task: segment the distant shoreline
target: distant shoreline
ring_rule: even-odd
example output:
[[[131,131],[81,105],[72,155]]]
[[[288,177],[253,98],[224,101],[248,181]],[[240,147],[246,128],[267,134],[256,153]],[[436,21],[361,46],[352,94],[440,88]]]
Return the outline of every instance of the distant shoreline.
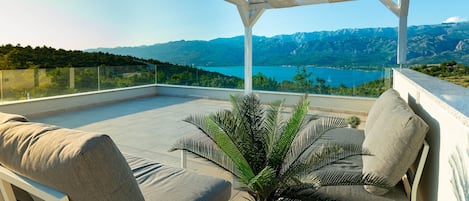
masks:
[[[353,87],[385,77],[389,77],[389,74],[382,68],[369,68],[365,70],[361,68],[323,67],[319,67],[305,66],[308,73],[312,71],[312,79],[315,83],[317,78],[325,80],[327,85],[335,87],[339,87],[342,83],[347,87]],[[253,66],[252,74],[254,76],[260,73],[269,78],[275,79],[277,82],[288,81],[292,81],[297,72],[297,66],[284,66]],[[237,77],[243,79],[244,77],[244,66],[212,66],[208,67],[204,66],[197,66],[196,68],[213,72],[217,72],[225,75]]]

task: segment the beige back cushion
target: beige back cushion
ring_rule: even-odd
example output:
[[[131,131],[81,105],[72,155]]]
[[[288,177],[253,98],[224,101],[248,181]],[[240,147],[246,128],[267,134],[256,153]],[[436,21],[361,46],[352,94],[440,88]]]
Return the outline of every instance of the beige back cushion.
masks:
[[[388,109],[392,109],[392,107],[388,107],[391,105],[400,98],[399,93],[395,90],[391,88],[386,91],[380,95],[380,96],[375,102],[372,106],[368,114],[365,126],[365,137],[371,129],[375,123],[375,122],[382,113],[387,113],[390,111],[383,111]]]
[[[374,119],[369,126],[367,121],[365,141],[363,143],[363,147],[371,152],[372,156],[363,156],[363,173],[372,173],[385,179],[392,185],[396,185],[415,160],[422,146],[426,134],[428,130],[428,126],[420,117],[416,115],[400,96],[393,92],[386,95],[384,100],[379,104],[385,104],[381,110],[381,113]],[[366,190],[372,193],[379,194],[384,194],[388,190],[372,186],[365,186]]]
[[[112,201],[144,200],[136,181],[126,161],[112,140],[106,135],[89,133],[36,123],[15,121],[19,118],[5,121],[5,116],[0,118],[0,163],[11,170],[38,182],[58,190],[67,194],[72,201],[89,201],[93,200]]]

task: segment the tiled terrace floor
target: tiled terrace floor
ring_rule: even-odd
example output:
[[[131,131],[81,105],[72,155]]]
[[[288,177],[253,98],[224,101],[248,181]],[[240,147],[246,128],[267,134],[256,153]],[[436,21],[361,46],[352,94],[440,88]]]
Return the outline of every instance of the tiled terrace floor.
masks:
[[[221,109],[229,109],[231,104],[227,101],[163,96],[156,96],[154,97],[144,98],[128,101],[65,112],[39,117],[30,118],[31,121],[39,122],[92,132],[99,132],[108,134],[118,146],[121,151],[147,158],[165,164],[173,166],[180,166],[180,152],[168,152],[171,146],[178,138],[191,133],[199,132],[196,127],[182,120],[191,114],[216,112]],[[207,161],[190,155],[187,166],[188,169],[201,173],[223,178],[229,181],[232,181],[231,175],[225,171],[208,163]],[[246,193],[233,190],[232,195],[232,200],[245,200]]]
[[[59,113],[38,117],[30,118],[30,121],[39,122],[92,132],[96,132],[108,134],[114,141],[122,152],[126,152],[172,166],[180,167],[180,152],[168,152],[171,146],[178,138],[191,133],[199,132],[197,128],[190,124],[182,120],[191,114],[215,112],[221,109],[226,109],[230,108],[230,102],[204,99],[158,96],[123,102]],[[222,169],[212,165],[202,159],[189,154],[187,168],[202,174],[207,174],[212,176],[221,177],[229,181],[232,181],[231,175]],[[244,200],[245,193],[234,190],[232,192],[232,200]]]

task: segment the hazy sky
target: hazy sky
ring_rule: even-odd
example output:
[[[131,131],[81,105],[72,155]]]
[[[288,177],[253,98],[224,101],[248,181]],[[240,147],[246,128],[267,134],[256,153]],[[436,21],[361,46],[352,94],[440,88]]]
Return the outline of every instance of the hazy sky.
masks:
[[[0,0],[0,45],[4,44],[40,46],[46,45],[56,48],[83,50],[89,48],[145,45],[180,40],[208,40],[221,37],[229,37],[243,35],[244,29],[236,7],[232,4],[221,0]],[[397,27],[398,19],[377,0],[358,0],[343,3],[314,5],[282,9],[266,10],[253,29],[254,35],[270,36],[283,34],[352,28],[377,27]],[[411,0],[408,21],[410,25],[435,24],[441,23],[447,20],[454,21],[469,21],[469,0]]]

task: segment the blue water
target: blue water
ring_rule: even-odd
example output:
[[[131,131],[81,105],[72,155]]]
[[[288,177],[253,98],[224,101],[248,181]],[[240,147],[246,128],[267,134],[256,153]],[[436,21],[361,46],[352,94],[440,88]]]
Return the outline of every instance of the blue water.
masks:
[[[315,83],[317,77],[326,80],[327,85],[337,87],[343,84],[348,87],[352,87],[385,77],[389,77],[389,74],[382,70],[372,70],[352,69],[348,69],[324,67],[306,67],[306,72],[312,72],[312,78]],[[259,72],[268,77],[274,79],[279,82],[286,80],[292,81],[297,72],[297,67],[271,66],[253,66],[253,75],[257,75]],[[244,79],[244,66],[234,66],[212,67],[202,67],[197,68],[209,71],[221,73],[226,75],[238,77]]]

